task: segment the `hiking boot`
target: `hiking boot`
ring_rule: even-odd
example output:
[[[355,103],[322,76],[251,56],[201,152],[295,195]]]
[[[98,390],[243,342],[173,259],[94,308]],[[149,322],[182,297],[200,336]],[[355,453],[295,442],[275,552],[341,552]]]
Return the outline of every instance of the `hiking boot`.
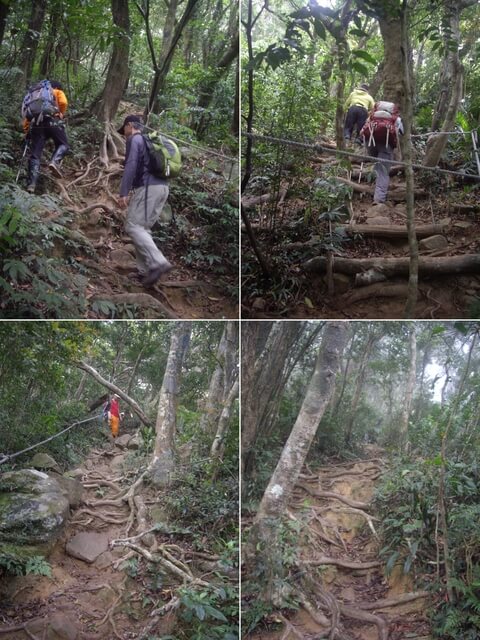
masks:
[[[60,164],[69,149],[68,145],[60,145],[55,151],[52,157],[48,166],[58,177],[62,178],[63,176],[60,168]]]
[[[30,193],[34,194],[40,171],[40,160],[33,159],[29,161],[28,170],[28,180],[26,190]]]
[[[165,274],[172,270],[173,266],[168,261],[150,270],[148,272],[145,276],[142,281],[143,286],[147,287],[152,286]]]

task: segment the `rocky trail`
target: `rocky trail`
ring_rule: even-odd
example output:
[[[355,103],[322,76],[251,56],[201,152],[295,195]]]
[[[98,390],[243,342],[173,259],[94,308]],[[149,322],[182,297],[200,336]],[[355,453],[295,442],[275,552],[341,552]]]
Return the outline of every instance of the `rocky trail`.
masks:
[[[137,437],[126,434],[118,438],[115,446],[104,450],[94,449],[80,467],[67,474],[82,484],[75,496],[70,495],[71,515],[48,560],[52,568],[51,577],[30,575],[0,580],[0,638],[11,640],[101,640],[145,638],[153,631],[160,635],[172,633],[175,622],[175,599],[172,592],[183,572],[187,573],[185,581],[194,580],[191,563],[196,553],[173,543],[171,536],[161,528],[152,535],[152,526],[165,520],[160,501],[150,488],[142,490],[141,495],[133,492],[126,493],[138,474]],[[161,575],[151,569],[144,574],[140,567],[149,556],[159,563],[166,562]]]
[[[68,212],[67,220],[56,210],[45,210],[44,221],[52,221],[67,227],[68,242],[55,242],[53,256],[75,261],[80,267],[83,279],[83,293],[89,307],[87,318],[116,317],[167,318],[195,319],[200,318],[238,318],[237,298],[238,278],[226,255],[227,247],[217,225],[206,224],[192,203],[186,203],[181,190],[172,184],[169,199],[163,213],[163,219],[152,229],[161,249],[174,267],[168,276],[149,288],[144,288],[136,276],[135,251],[130,239],[123,230],[126,211],[120,207],[117,199],[118,189],[123,170],[119,158],[111,160],[107,167],[97,155],[86,163],[67,157],[62,168],[63,178],[53,176],[46,168],[41,172],[38,193],[53,193],[61,199],[62,209]],[[234,183],[237,166],[221,158],[207,158],[202,151],[182,147],[185,174],[197,171],[205,201],[218,199],[219,194],[225,193],[225,198],[234,202],[236,188],[227,186]],[[230,231],[234,237],[237,232],[237,222]],[[204,254],[212,254],[210,264]]]
[[[295,489],[288,516],[303,523],[299,536],[300,556],[298,563],[299,573],[305,573],[302,582],[302,608],[287,619],[281,612],[271,616],[270,623],[283,622],[281,629],[266,628],[246,636],[251,640],[312,640],[322,638],[345,640],[430,640],[429,627],[425,612],[428,602],[426,592],[414,591],[412,576],[403,574],[401,565],[396,565],[390,576],[386,577],[384,563],[379,557],[379,542],[376,531],[377,521],[370,505],[377,478],[381,475],[385,462],[377,457],[323,468],[314,473],[303,473]]]

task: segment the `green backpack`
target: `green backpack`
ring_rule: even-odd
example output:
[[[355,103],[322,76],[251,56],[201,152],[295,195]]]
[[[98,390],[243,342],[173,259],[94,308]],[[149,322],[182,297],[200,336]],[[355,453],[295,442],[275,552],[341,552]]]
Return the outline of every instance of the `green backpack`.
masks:
[[[181,155],[177,145],[173,141],[157,132],[152,132],[142,135],[145,142],[149,158],[148,170],[150,174],[158,178],[168,179],[177,177],[180,173],[182,164]]]

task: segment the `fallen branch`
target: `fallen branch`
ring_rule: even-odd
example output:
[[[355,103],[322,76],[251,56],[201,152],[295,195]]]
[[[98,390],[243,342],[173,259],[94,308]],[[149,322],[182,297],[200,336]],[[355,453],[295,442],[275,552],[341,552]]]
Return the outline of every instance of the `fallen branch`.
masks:
[[[100,208],[102,209],[111,215],[115,215],[115,210],[107,205],[103,203],[96,203],[86,207],[83,209],[77,211],[78,214],[85,214],[89,213],[94,210]]]
[[[246,197],[242,198],[242,204],[245,209],[250,209],[258,204],[262,204],[270,202],[278,205],[282,204],[285,198],[287,193],[287,188],[279,189],[279,192],[270,194],[270,193],[257,196]]]
[[[337,176],[335,179],[340,182],[346,184],[351,187],[355,191],[361,193],[368,194],[373,196],[374,190],[374,186],[368,186],[357,183]],[[398,190],[391,189],[388,194],[389,199],[397,202],[401,202],[406,200],[406,192],[404,189]],[[416,198],[426,197],[428,194],[425,190],[419,189],[414,190],[415,199]]]
[[[371,269],[379,269],[386,277],[401,275],[405,276],[409,274],[410,262],[409,257],[399,258],[381,257],[356,259],[336,257],[334,263],[334,271],[345,274],[352,275]],[[419,257],[419,274],[432,276],[467,272],[480,273],[480,254],[467,254],[460,256],[438,258],[424,257]],[[305,271],[325,273],[327,268],[327,258],[323,256],[318,256],[307,261],[303,266]]]
[[[371,236],[376,236],[397,239],[408,238],[408,231],[406,226],[394,225],[378,225],[356,224],[350,225],[340,225],[339,228],[344,229],[348,235],[360,234],[366,237]],[[433,224],[429,225],[419,225],[414,228],[418,238],[444,234],[449,225],[447,224]]]

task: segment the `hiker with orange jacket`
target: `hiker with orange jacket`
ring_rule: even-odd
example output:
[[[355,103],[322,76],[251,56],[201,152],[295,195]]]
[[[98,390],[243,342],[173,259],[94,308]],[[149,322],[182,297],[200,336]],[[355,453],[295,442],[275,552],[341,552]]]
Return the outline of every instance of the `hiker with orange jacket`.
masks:
[[[111,430],[111,434],[114,439],[118,436],[120,419],[119,402],[118,403],[119,396],[115,393],[112,398],[105,404],[104,411],[104,416],[108,418],[109,424]]]
[[[28,176],[27,191],[34,193],[40,171],[41,158],[45,144],[48,139],[52,139],[56,147],[49,163],[49,167],[57,176],[62,177],[60,163],[69,150],[69,146],[65,130],[64,117],[69,104],[60,82],[44,80],[33,85],[27,93],[22,104],[23,128],[26,136],[30,141],[30,157],[28,169]]]

